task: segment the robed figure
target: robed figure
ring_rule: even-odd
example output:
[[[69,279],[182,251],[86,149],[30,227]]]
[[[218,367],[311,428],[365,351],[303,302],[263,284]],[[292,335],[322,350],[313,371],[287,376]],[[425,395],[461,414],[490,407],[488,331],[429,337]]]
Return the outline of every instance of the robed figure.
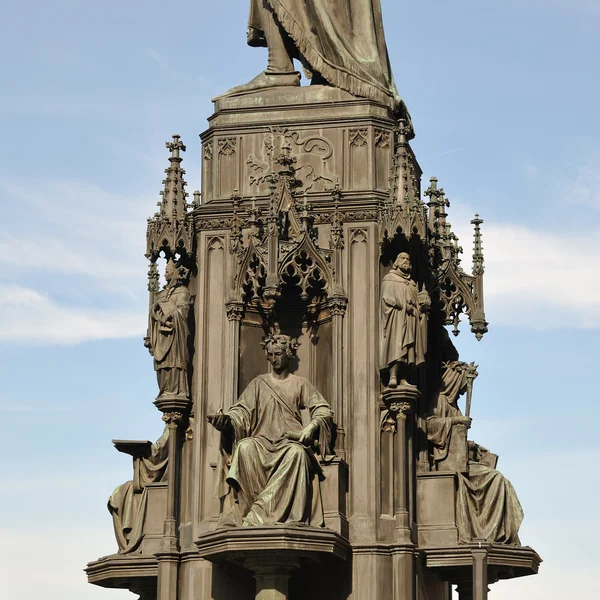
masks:
[[[252,46],[266,46],[270,52],[267,69],[248,84],[233,89],[228,94],[238,94],[269,87],[300,84],[300,78],[294,67],[293,59],[300,60],[314,84],[325,83],[342,89],[354,95],[377,101],[395,109],[401,104],[393,80],[384,34],[380,0],[260,0],[250,0],[250,14],[248,34],[248,43]]]
[[[150,311],[149,333],[147,344],[154,359],[154,368],[156,372],[159,389],[159,397],[189,398],[189,366],[190,360],[189,339],[190,335],[189,320],[191,297],[185,282],[189,271],[184,267],[177,267],[173,260],[168,261],[165,272],[166,285],[163,290],[157,293]]]
[[[427,328],[430,299],[426,291],[419,292],[417,285],[411,278],[411,263],[408,253],[400,253],[393,264],[393,269],[383,278],[381,294],[381,325],[380,370],[389,370],[389,388],[396,388],[398,384],[407,385],[407,378],[411,370],[424,363],[427,350]]]
[[[332,439],[333,414],[328,403],[308,380],[288,372],[288,363],[293,351],[293,341],[288,336],[277,335],[265,338],[265,351],[272,366],[272,373],[258,376],[246,388],[235,405],[227,411],[208,417],[211,424],[222,432],[222,464],[217,494],[221,500],[223,507],[219,527],[274,525],[279,524],[325,526],[319,484],[324,478],[317,456],[328,454]],[[308,414],[303,420],[303,412]]]
[[[433,469],[441,471],[456,471],[458,478],[458,488],[456,506],[459,541],[464,544],[477,539],[485,539],[491,542],[515,545],[520,545],[518,533],[524,514],[516,493],[511,483],[495,468],[497,457],[484,447],[466,439],[466,431],[471,425],[472,419],[463,415],[457,403],[459,398],[467,389],[468,380],[474,366],[457,361],[446,364],[440,388],[435,396],[432,413],[427,419],[427,434],[433,449]]]
[[[139,548],[143,538],[144,528],[148,502],[147,485],[164,481],[166,477],[168,462],[168,445],[169,431],[166,426],[162,435],[154,444],[147,443],[149,449],[137,442],[115,442],[119,451],[131,454],[134,460],[134,474],[133,479],[118,486],[111,495],[108,502],[108,509],[112,517],[119,553],[123,554],[135,552]]]

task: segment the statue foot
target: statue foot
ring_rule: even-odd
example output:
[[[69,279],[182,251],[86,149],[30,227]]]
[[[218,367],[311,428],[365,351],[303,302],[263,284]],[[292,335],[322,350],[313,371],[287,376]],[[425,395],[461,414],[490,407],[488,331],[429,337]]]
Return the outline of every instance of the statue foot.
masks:
[[[300,73],[296,71],[276,72],[264,71],[248,83],[235,87],[215,99],[246,94],[258,90],[274,87],[279,87],[283,86],[290,87],[296,87],[300,86]]]
[[[391,377],[389,381],[388,386],[390,388],[396,388],[398,385],[397,379],[395,377]]]

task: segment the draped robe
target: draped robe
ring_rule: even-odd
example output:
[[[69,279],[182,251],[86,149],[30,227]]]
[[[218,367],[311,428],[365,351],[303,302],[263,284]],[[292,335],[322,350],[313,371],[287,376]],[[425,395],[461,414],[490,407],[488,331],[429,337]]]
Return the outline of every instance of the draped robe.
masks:
[[[390,368],[394,363],[399,362],[412,367],[422,364],[427,350],[427,316],[420,313],[419,302],[419,295],[417,285],[409,276],[405,276],[393,269],[383,279],[381,295],[381,324],[382,330],[380,356],[380,369]]]
[[[261,375],[254,379],[243,392],[238,401],[227,413],[231,419],[233,430],[222,435],[222,468],[217,494],[224,502],[219,526],[253,526],[278,524],[324,526],[324,521],[318,481],[324,478],[314,450],[325,454],[331,444],[333,414],[328,404],[315,387],[304,378],[292,375],[281,381],[270,375]],[[319,445],[313,449],[285,437],[286,432],[299,433],[304,427],[301,410],[308,409],[310,420],[318,426]]]
[[[189,385],[188,381],[189,357],[188,339],[190,334],[188,320],[191,301],[189,291],[186,286],[180,284],[174,285],[168,285],[155,296],[155,304],[160,308],[151,310],[150,333],[150,341],[159,388],[159,396],[168,395],[189,397]],[[161,325],[160,319],[171,318],[169,326]]]
[[[457,522],[460,543],[467,543],[475,539],[484,539],[497,543],[520,545],[518,533],[524,514],[516,493],[511,483],[497,470],[471,458],[467,464],[467,472],[457,471],[458,485],[456,504]],[[436,468],[441,471],[452,471],[454,465],[462,463],[466,444],[465,425],[453,423],[453,418],[463,416],[456,402],[465,386],[465,374],[447,368],[440,391],[437,395],[436,404],[433,414],[427,418],[427,435],[433,446],[433,455]],[[481,452],[476,444],[469,442],[470,447],[475,447],[478,458]],[[448,467],[444,468],[444,463],[448,463]]]
[[[251,0],[248,44],[255,46],[266,46],[261,13],[263,2],[271,10],[297,49],[297,56],[313,70],[319,73],[332,85],[357,96],[369,98],[396,109],[400,102],[393,78],[385,40],[380,0]]]

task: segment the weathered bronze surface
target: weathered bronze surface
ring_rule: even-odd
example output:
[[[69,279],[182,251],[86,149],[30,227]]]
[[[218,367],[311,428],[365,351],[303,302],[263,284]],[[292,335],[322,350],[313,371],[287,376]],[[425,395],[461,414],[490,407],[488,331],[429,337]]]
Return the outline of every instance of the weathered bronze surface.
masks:
[[[511,483],[496,469],[497,456],[468,439],[476,366],[461,361],[447,327],[457,336],[463,316],[478,340],[489,330],[484,310],[482,220],[475,214],[472,273],[465,272],[460,243],[448,221],[450,202],[434,177],[425,191],[421,188],[422,171],[409,142],[416,135],[407,109],[398,97],[388,61],[379,0],[251,0],[249,44],[269,48],[268,68],[251,82],[219,97],[202,141],[202,187],[189,203],[181,155],[187,149],[177,134],[167,144],[169,161],[158,211],[147,222],[149,317],[145,343],[152,355],[159,390],[154,402],[167,426],[159,442],[114,441],[118,450],[134,457],[134,478],[116,489],[109,501],[119,551],[87,565],[88,580],[96,585],[129,589],[145,600],[283,600],[308,597],[314,600],[449,600],[453,584],[462,598],[486,599],[489,584],[536,573],[542,559],[519,541],[522,509]],[[311,86],[300,86],[296,58],[312,78]],[[159,260],[166,260],[166,287],[159,289]],[[466,393],[465,414],[457,405]]]
[[[329,405],[312,384],[305,379],[289,373],[289,361],[294,355],[294,340],[284,335],[269,336],[264,343],[265,352],[272,367],[272,373],[255,377],[244,391],[235,405],[226,412],[208,416],[209,423],[222,432],[222,458],[219,477],[218,496],[225,508],[218,527],[253,526],[276,524],[324,526],[324,518],[318,480],[324,478],[316,454],[330,455],[333,415]],[[310,422],[303,426],[301,411],[307,409],[310,414]]]

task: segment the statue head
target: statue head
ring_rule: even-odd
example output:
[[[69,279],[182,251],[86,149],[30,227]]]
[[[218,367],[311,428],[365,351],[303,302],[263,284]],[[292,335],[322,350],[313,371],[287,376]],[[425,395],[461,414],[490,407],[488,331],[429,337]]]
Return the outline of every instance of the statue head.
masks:
[[[401,252],[394,261],[393,268],[397,269],[405,273],[410,273],[411,269],[411,263],[409,254],[405,252]]]
[[[165,279],[167,284],[180,282],[185,280],[190,270],[182,266],[178,266],[171,257],[167,263],[165,270]]]
[[[294,357],[299,344],[297,340],[286,335],[280,334],[266,336],[261,343],[263,349],[267,358],[271,364],[275,372],[279,373],[287,369],[290,359]]]

